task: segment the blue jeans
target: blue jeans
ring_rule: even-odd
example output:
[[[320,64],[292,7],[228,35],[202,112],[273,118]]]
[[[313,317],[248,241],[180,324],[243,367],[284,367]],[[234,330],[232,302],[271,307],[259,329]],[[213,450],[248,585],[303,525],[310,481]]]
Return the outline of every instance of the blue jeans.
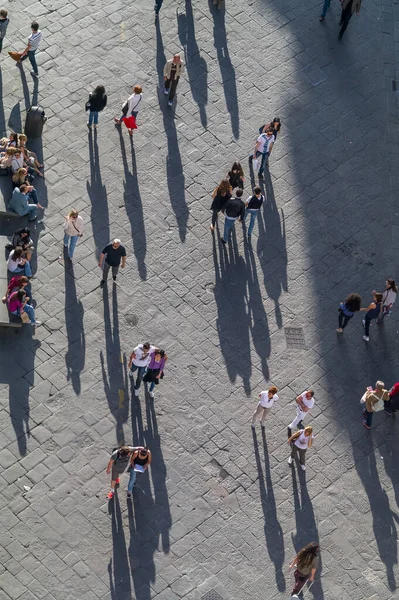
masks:
[[[64,246],[68,247],[68,243],[70,239],[68,254],[69,258],[72,259],[77,242],[78,238],[78,236],[71,236],[65,232],[64,237]]]
[[[224,241],[227,242],[230,231],[234,226],[237,219],[229,219],[225,217],[224,231],[223,238]]]
[[[155,386],[155,383],[156,382],[152,381],[149,388],[149,392],[152,392],[154,390]]]
[[[127,489],[129,493],[132,493],[134,486],[136,482],[137,475],[137,471],[134,470],[134,467],[132,467],[130,472],[130,476]]]
[[[20,59],[22,61],[26,59],[28,57],[32,67],[32,68],[35,74],[38,74],[38,69],[36,61],[35,54],[36,50],[30,51],[28,51],[27,55],[26,55]]]
[[[28,304],[26,304],[24,308],[24,310],[29,317],[31,323],[35,323],[35,315],[33,307]],[[16,311],[12,312],[12,314],[16,315],[20,315],[20,309],[19,309]]]
[[[244,222],[245,222],[249,213],[250,215],[250,224],[248,230],[248,235],[249,237],[252,233],[257,216],[259,212],[259,209],[250,209],[246,208]]]
[[[139,389],[140,386],[143,378],[147,369],[147,367],[139,366],[135,365],[132,363],[130,370],[132,374],[133,373],[137,370],[138,372],[136,381],[135,385],[135,389]]]
[[[257,159],[260,155],[262,157],[261,162],[258,173],[260,175],[264,172],[265,166],[268,162],[269,152],[263,153],[259,151],[256,151],[256,157]],[[252,153],[249,157],[250,164],[252,164],[253,159],[253,155]]]
[[[90,111],[89,114],[89,123],[88,121],[89,126],[93,125],[93,122],[96,126],[98,123],[98,111]]]
[[[324,4],[323,9],[321,15],[323,18],[325,17],[328,10],[329,9],[331,0],[324,0]]]
[[[32,277],[32,272],[31,267],[29,261],[26,261],[24,267],[17,267],[13,273],[22,273],[27,277]]]
[[[366,423],[369,427],[371,427],[373,418],[373,412],[368,412],[366,409],[365,414],[365,419],[364,419]]]

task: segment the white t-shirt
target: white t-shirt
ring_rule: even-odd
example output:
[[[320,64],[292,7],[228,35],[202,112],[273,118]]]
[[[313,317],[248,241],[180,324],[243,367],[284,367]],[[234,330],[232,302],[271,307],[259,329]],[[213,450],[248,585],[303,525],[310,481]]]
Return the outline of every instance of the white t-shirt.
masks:
[[[13,259],[14,251],[12,251],[9,256],[7,263],[7,269],[12,272],[16,272],[14,271],[19,267],[22,260],[21,258],[17,258],[16,260]]]
[[[305,436],[305,433],[303,429],[300,434],[296,440],[295,439],[294,444],[299,448],[305,450],[308,448],[308,444],[310,439],[314,439],[314,435],[309,436]]]
[[[30,50],[32,51],[37,50],[42,39],[42,32],[39,30],[35,32],[32,32],[30,36],[28,38],[28,43],[30,46]]]
[[[138,112],[141,107],[142,101],[142,93],[138,94],[133,93],[127,100],[128,104],[128,108],[127,117],[131,116],[132,112]]]
[[[274,135],[270,136],[270,138],[267,138],[266,134],[261,134],[258,138],[257,142],[260,144],[258,148],[258,152],[264,153],[269,152],[270,145],[275,141]]]
[[[279,400],[278,394],[274,394],[272,398],[270,400],[268,396],[268,391],[262,391],[260,395],[260,400],[259,404],[264,408],[270,408],[272,407],[274,402]]]
[[[144,367],[149,365],[151,357],[155,350],[155,346],[150,346],[150,349],[147,351],[143,349],[143,344],[139,344],[134,350],[135,357],[132,362],[135,366]]]

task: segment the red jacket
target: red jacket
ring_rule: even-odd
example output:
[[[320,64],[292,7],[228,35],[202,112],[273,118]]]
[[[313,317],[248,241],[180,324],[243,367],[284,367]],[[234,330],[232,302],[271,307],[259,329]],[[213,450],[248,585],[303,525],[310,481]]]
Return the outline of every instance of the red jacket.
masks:
[[[389,394],[390,398],[395,397],[393,396],[399,395],[399,382],[396,382],[393,387],[390,389]]]

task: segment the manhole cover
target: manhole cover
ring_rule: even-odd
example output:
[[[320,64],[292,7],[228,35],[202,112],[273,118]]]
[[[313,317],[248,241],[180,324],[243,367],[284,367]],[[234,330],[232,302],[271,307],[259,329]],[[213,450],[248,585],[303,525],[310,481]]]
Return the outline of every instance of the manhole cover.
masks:
[[[286,338],[287,348],[298,349],[306,349],[305,339],[302,327],[285,327],[285,334]]]
[[[131,326],[137,326],[139,319],[136,315],[130,315],[130,314],[125,316],[126,322]]]
[[[314,86],[316,86],[322,82],[327,79],[327,75],[315,64],[311,64],[304,67],[301,72],[306,79]]]
[[[215,590],[211,590],[207,592],[201,597],[201,600],[223,600],[223,599]]]

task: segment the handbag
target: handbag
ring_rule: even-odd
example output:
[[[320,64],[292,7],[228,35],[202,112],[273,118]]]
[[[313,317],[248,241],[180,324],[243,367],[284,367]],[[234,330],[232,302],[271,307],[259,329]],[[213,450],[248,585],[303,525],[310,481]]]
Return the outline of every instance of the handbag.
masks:
[[[25,324],[26,324],[30,323],[30,319],[28,315],[25,311],[21,311],[20,313],[21,321]]]
[[[14,51],[9,51],[8,53],[11,58],[17,62],[21,59],[23,53],[19,53]]]
[[[256,171],[258,168],[258,160],[257,158],[253,158],[252,165],[254,171]]]
[[[128,101],[124,101],[126,102],[122,105],[122,113],[125,117],[127,115],[128,109]]]

